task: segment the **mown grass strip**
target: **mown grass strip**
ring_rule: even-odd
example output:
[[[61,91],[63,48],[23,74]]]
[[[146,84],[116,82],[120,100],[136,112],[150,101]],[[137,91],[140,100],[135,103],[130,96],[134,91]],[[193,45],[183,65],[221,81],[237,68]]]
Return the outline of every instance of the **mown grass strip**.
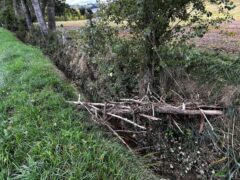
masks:
[[[59,78],[54,67],[47,58],[46,59],[38,49],[25,45],[20,42],[9,32],[0,28],[0,135],[0,179],[107,179],[141,179],[152,178],[136,158],[123,147],[115,141],[106,137],[93,125],[90,122],[85,114],[77,112],[64,101],[68,100],[77,98],[74,90],[70,85]]]

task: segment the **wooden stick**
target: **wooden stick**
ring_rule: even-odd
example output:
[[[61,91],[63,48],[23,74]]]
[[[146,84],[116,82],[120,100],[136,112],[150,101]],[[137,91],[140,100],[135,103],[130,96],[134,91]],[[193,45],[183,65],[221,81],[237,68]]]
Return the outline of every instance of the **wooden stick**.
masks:
[[[202,115],[202,113],[203,112],[206,116],[219,116],[224,114],[223,111],[217,110],[201,110],[203,111],[201,112],[200,110],[185,110],[170,106],[171,107],[156,107],[155,105],[155,112],[156,112],[160,114],[167,114],[184,115]],[[111,112],[115,114],[129,114],[133,111],[131,111],[127,109],[113,109]],[[151,113],[153,108],[149,109],[143,106],[141,107],[137,107],[139,108],[135,109],[135,114],[136,112],[141,113]]]
[[[155,111],[159,113],[166,114],[171,114],[188,115],[202,115],[203,112],[205,115],[212,116],[216,116],[223,115],[223,111],[215,110],[183,110],[178,108],[172,107],[155,107]]]
[[[173,122],[175,125],[179,130],[182,134],[184,134],[182,130],[175,120],[173,120]]]
[[[201,116],[200,126],[199,131],[199,133],[202,133],[203,132],[204,124],[205,120],[204,122],[204,116]]]
[[[133,151],[130,147],[125,141],[115,130],[111,128],[111,126],[106,123],[105,122],[105,126],[107,126],[113,133],[115,135],[120,139],[120,142],[121,140],[123,144],[126,145],[126,146],[132,153]]]
[[[185,110],[178,107],[172,106],[161,106],[158,104],[151,103],[149,104],[154,105],[155,109],[155,112],[162,114],[169,114],[188,115],[202,115],[204,114],[206,116],[219,116],[224,114],[223,111],[217,110],[198,110],[200,109],[194,110],[189,110],[187,109]],[[132,108],[129,106],[120,106],[108,104],[109,107],[112,107],[111,113],[114,114],[132,114]],[[98,103],[90,103],[76,102],[68,101],[68,103],[69,103],[82,106],[90,105],[88,106],[101,105],[102,105],[103,108],[105,105],[106,104]],[[149,108],[145,107],[146,104],[144,104],[136,109],[138,113],[147,113],[149,112]],[[152,108],[151,109],[152,111]]]
[[[130,102],[137,103],[142,105],[145,104],[149,104],[149,102],[143,102],[139,100],[131,99],[120,99],[121,101]]]
[[[146,131],[137,131],[123,130],[114,130],[117,132],[122,132],[126,133],[139,134],[146,133]]]
[[[116,118],[120,119],[133,125],[141,129],[146,130],[146,127],[139,125],[134,122],[133,122],[126,118],[124,118],[120,116],[114,114],[108,113],[107,114],[109,115]]]
[[[205,110],[199,109],[201,112],[201,113],[209,125],[212,131],[214,131],[214,129],[212,125],[208,119],[204,111]]]
[[[86,105],[90,106],[101,107],[106,107],[104,106],[109,107],[116,107],[124,109],[131,109],[131,107],[126,105],[127,106],[121,105],[124,103],[106,103],[108,104],[102,103],[92,103],[88,102],[74,101],[65,101],[71,104],[78,105],[83,105],[87,106]]]
[[[138,114],[141,116],[146,118],[150,120],[157,121],[163,120],[161,119],[156,117],[143,114]]]

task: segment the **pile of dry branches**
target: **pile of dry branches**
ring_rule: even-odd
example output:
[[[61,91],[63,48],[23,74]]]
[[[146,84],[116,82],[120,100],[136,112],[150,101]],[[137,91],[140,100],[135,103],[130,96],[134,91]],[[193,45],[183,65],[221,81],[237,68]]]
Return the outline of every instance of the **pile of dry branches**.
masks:
[[[69,101],[67,102],[75,106],[80,110],[88,111],[94,121],[99,124],[105,126],[128,148],[133,152],[139,152],[139,149],[147,149],[149,144],[142,146],[138,144],[136,148],[131,144],[131,140],[140,142],[141,143],[145,141],[144,138],[158,138],[153,126],[160,124],[169,120],[171,120],[171,124],[175,126],[183,135],[185,131],[180,127],[192,122],[197,125],[197,131],[201,134],[205,134],[211,141],[220,154],[224,155],[223,160],[228,162],[229,167],[231,167],[229,173],[232,178],[240,168],[237,157],[238,157],[237,148],[238,150],[239,145],[235,145],[234,136],[235,124],[230,124],[225,127],[223,122],[231,122],[225,115],[225,108],[213,105],[207,105],[196,102],[190,102],[170,104],[160,99],[146,96],[145,98],[141,99],[136,98],[132,99],[122,99],[118,102],[111,101],[103,103],[83,102],[79,97],[78,101]],[[229,142],[223,147],[218,146],[218,141],[225,142],[226,136],[228,140],[231,135],[232,137],[232,142]],[[233,125],[233,133],[229,130],[225,133],[224,129],[229,127]],[[219,156],[212,155],[217,159]],[[216,161],[218,165],[221,162]],[[220,131],[223,135],[219,134]],[[178,117],[176,121],[174,120]],[[182,124],[178,124],[182,122]]]
[[[220,116],[224,114],[221,107],[215,106],[209,106],[197,103],[192,102],[184,103],[178,106],[169,104],[163,101],[156,98],[153,101],[148,98],[138,99],[121,99],[121,101],[117,102],[94,103],[88,102],[82,102],[79,97],[79,101],[68,101],[68,103],[75,105],[80,109],[88,111],[92,116],[94,121],[103,125],[107,126],[120,140],[130,149],[126,142],[122,139],[114,129],[111,123],[108,122],[111,120],[119,120],[132,126],[136,128],[136,130],[142,131],[146,131],[149,129],[144,125],[148,124],[143,122],[148,121],[161,121],[161,114],[169,114],[183,116],[198,116],[200,120],[200,127],[199,131],[201,132],[204,127],[204,123],[207,122],[211,128],[211,124],[208,120],[208,116]],[[179,126],[176,124],[180,130]],[[138,120],[141,119],[141,121]]]

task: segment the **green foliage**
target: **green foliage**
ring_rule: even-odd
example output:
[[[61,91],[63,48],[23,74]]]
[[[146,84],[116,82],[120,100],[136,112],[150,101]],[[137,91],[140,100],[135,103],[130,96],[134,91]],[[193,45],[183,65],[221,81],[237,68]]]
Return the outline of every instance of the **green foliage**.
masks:
[[[130,28],[130,31],[144,39],[148,41],[157,41],[152,43],[156,45],[162,44],[169,41],[174,40],[190,37],[196,35],[200,36],[204,34],[210,25],[215,25],[229,18],[230,18],[229,11],[234,8],[234,4],[229,0],[225,1],[219,0],[210,0],[209,2],[217,7],[223,16],[221,18],[220,16],[216,18],[212,17],[212,12],[206,9],[205,1],[199,0],[173,0],[169,1],[155,0],[138,0],[137,2],[134,0],[118,0],[120,1],[115,1],[109,5],[103,6],[103,16],[104,20],[108,21],[112,21],[118,24],[126,23],[126,28]],[[194,31],[189,31],[189,28],[193,30]],[[152,37],[153,33],[155,37]]]
[[[21,29],[23,31],[25,30],[21,28],[24,27],[25,24],[24,21],[21,20],[16,17],[15,16],[13,11],[11,7],[7,7],[6,9],[0,10],[0,27],[3,27],[9,29],[11,31],[17,31]]]
[[[236,86],[240,84],[240,79],[238,75],[237,75],[240,69],[240,61],[238,56],[230,55],[222,53],[212,51],[200,50],[194,47],[183,45],[178,47],[172,46],[167,46],[163,47],[158,50],[162,54],[162,58],[164,59],[165,64],[159,64],[165,67],[181,67],[186,70],[186,72],[191,74],[198,78],[198,80],[211,84],[215,84],[219,86],[227,85],[234,85]]]
[[[90,81],[88,86],[85,80],[84,85],[85,87],[83,88],[86,94],[89,94],[89,97],[94,98],[93,93],[95,96],[94,100],[101,99],[116,99],[120,97],[128,97],[132,95],[137,92],[136,87],[138,83],[139,64],[139,60],[143,54],[138,52],[141,47],[134,41],[130,40],[119,37],[116,36],[116,29],[112,28],[112,27],[93,24],[92,26],[87,28],[84,32],[84,42],[86,42],[85,51],[89,53],[90,60],[89,65],[94,68],[95,78]]]
[[[181,43],[187,39],[197,36],[203,36],[207,31],[209,26],[216,26],[220,23],[230,18],[229,12],[234,6],[230,0],[225,1],[219,0],[208,0],[218,8],[222,16],[215,18],[212,16],[212,12],[207,10],[206,5],[206,1],[198,0],[173,0],[169,1],[157,0],[118,0],[106,5],[102,5],[101,17],[103,22],[108,23],[113,22],[121,25],[143,44],[145,55],[144,59],[141,64],[140,75],[142,78],[140,82],[139,96],[143,96],[146,94],[146,90],[149,85],[151,89],[156,89],[156,85],[154,81],[155,76],[156,66],[161,59],[156,49],[167,44],[174,44]]]
[[[81,11],[76,10],[72,8],[65,2],[58,0],[57,2],[56,0],[55,6],[56,20],[61,21],[77,20],[84,19],[80,12]]]
[[[203,50],[198,49],[193,46],[185,45],[179,46],[163,46],[157,50],[161,57],[162,61],[156,64],[155,68],[156,70],[156,74],[162,74],[163,71],[166,77],[170,75],[170,79],[166,81],[170,84],[170,90],[174,89],[184,97],[190,93],[197,93],[194,91],[203,91],[201,98],[207,98],[206,101],[211,102],[219,102],[223,96],[228,96],[227,91],[230,91],[232,86],[235,90],[240,84],[240,79],[238,73],[240,70],[240,61],[238,56],[218,52]],[[196,83],[197,83],[198,89],[192,89],[188,86],[186,87],[191,89],[185,89],[185,85],[180,83],[187,79]],[[236,97],[231,100],[232,105],[239,105],[239,95],[235,94]],[[155,79],[156,80],[155,84],[160,87],[165,87],[161,81],[161,77]],[[211,96],[207,95],[206,96],[207,92],[211,92]],[[230,89],[224,90],[228,86]],[[201,90],[201,87],[205,87],[205,88]],[[184,89],[186,90],[185,92],[181,91]],[[179,83],[180,87],[176,84]],[[210,91],[206,91],[207,88]],[[229,98],[231,97],[229,94]]]
[[[26,24],[24,18],[20,16],[21,17],[16,17],[16,14],[15,16],[14,12],[11,2],[12,4],[11,0],[10,2],[6,2],[6,3],[5,7],[1,8],[0,9],[0,27],[6,28],[7,29],[18,34],[19,36],[24,37],[26,34]]]
[[[155,91],[159,94],[165,95],[170,98],[172,94],[168,92],[175,89],[182,95],[187,94],[187,92],[181,92],[175,81],[185,79],[190,76],[194,80],[200,84],[208,84],[211,89],[215,89],[216,98],[214,95],[211,100],[216,99],[217,95],[226,85],[233,86],[238,86],[240,83],[238,73],[240,69],[239,58],[215,52],[200,50],[194,47],[187,45],[181,45],[177,46],[171,45],[166,45],[154,50],[159,54],[162,61],[155,62],[155,72],[156,76],[154,79]],[[96,96],[101,99],[102,98],[106,99],[111,98],[116,99],[120,97],[127,97],[137,95],[138,82],[140,81],[141,77],[139,73],[141,65],[144,60],[144,44],[140,41],[131,38],[124,38],[115,36],[115,33],[105,34],[107,30],[100,29],[96,30],[99,26],[95,26],[91,31],[87,30],[88,33],[96,31],[93,37],[94,46],[87,46],[87,53],[90,49],[92,54],[91,61],[90,61],[95,69],[97,75],[95,80],[91,82],[91,86],[87,86],[83,88],[86,94],[90,93],[90,97]],[[237,100],[232,103],[236,104]]]
[[[140,163],[122,147],[117,143],[105,137],[87,119],[89,118],[83,113],[77,113],[65,100],[76,99],[75,91],[70,85],[59,78],[53,66],[42,54],[39,50],[24,45],[15,39],[12,34],[0,28],[0,31],[0,97],[0,179],[146,179],[145,176],[146,171],[142,169]]]

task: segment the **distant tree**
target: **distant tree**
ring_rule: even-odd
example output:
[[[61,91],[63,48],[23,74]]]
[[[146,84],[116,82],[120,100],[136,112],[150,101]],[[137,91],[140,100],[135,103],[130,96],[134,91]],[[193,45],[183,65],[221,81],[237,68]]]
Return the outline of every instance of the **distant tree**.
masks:
[[[159,61],[159,55],[156,51],[159,47],[166,43],[173,42],[180,42],[187,38],[189,38],[197,35],[200,36],[205,33],[210,25],[215,25],[229,18],[230,17],[228,11],[234,7],[232,1],[230,0],[168,0],[116,0],[109,4],[103,6],[103,19],[107,21],[112,21],[119,24],[124,22],[128,24],[125,27],[131,31],[135,36],[143,42],[145,49],[145,54],[146,56],[141,68],[142,83],[140,87],[142,96],[145,92],[144,91],[148,85],[153,85],[154,73],[154,65],[156,61]],[[207,10],[206,5],[206,1],[217,7],[223,16],[217,17],[213,17],[211,11]]]
[[[82,6],[79,10],[81,15],[84,16],[86,15],[86,9],[83,7]]]
[[[1,10],[4,10],[6,7],[6,0],[1,0]]]
[[[18,9],[18,4],[16,0],[12,0],[14,12],[16,14],[14,15],[18,17],[19,16]]]
[[[31,13],[30,13],[28,5],[26,0],[21,0],[21,8],[24,15],[28,30],[32,30],[32,22]]]
[[[41,0],[40,3],[42,11],[42,13],[45,20],[46,13],[46,9],[48,4],[48,0]]]
[[[64,16],[65,12],[65,9],[70,9],[71,7],[67,4],[66,4],[65,0],[56,0],[55,5],[55,12],[56,16]]]
[[[92,15],[93,15],[92,9],[91,8],[87,8],[89,9],[86,9],[87,14]]]
[[[48,0],[47,10],[48,14],[48,24],[49,30],[54,31],[56,28],[55,13],[55,0]]]
[[[13,4],[12,0],[9,1],[4,0],[0,1],[0,2],[2,6],[0,8],[0,26],[1,26],[8,29],[12,31],[16,31],[18,28],[19,22],[18,24],[18,19],[15,14],[14,11]]]

